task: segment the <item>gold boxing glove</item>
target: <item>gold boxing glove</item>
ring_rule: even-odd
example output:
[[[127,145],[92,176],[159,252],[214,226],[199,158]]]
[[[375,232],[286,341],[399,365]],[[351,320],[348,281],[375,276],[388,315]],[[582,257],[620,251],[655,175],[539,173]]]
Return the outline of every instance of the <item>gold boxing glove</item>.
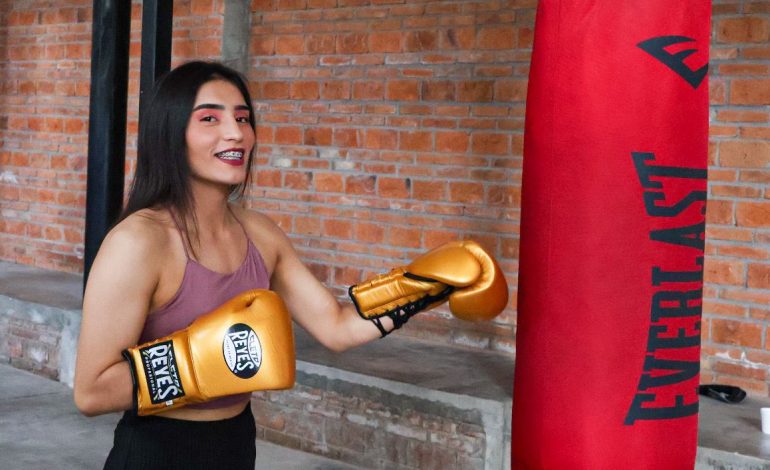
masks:
[[[170,335],[126,350],[122,353],[130,365],[134,387],[135,408],[139,415],[150,415],[192,403],[202,402],[218,397],[254,391],[292,388],[295,378],[295,353],[291,319],[281,298],[270,290],[256,289],[241,293],[213,311],[199,317],[186,328]]]
[[[434,307],[448,300],[450,310],[454,316],[466,320],[488,320],[498,315],[507,306],[508,286],[503,274],[496,262],[477,242],[468,240],[450,242],[424,254],[405,267],[400,267],[349,288],[349,294],[360,316],[365,319],[372,320],[384,337],[390,332],[385,330],[379,319],[384,316],[391,317],[395,329],[399,329],[412,316],[420,311]]]

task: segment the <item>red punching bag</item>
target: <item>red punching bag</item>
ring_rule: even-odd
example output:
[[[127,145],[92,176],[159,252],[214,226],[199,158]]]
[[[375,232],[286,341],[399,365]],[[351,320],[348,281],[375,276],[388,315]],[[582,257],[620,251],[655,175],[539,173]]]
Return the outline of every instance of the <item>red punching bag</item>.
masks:
[[[708,94],[707,73],[711,2],[707,0],[614,0],[541,0],[538,7],[527,103],[523,175],[516,370],[514,384],[512,435],[512,469],[693,469],[697,444],[697,423],[708,138]]]

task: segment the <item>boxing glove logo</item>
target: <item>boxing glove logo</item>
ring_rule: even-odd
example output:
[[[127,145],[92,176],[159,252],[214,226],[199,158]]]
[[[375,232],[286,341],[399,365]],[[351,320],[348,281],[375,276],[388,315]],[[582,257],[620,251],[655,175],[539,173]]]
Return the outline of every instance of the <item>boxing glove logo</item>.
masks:
[[[155,404],[165,403],[169,406],[175,399],[185,395],[179,376],[172,341],[165,341],[151,346],[140,349],[146,381],[150,392],[151,402]]]
[[[227,331],[223,340],[223,351],[225,360],[228,367],[235,375],[241,378],[246,379],[253,377],[258,371],[261,365],[262,355],[262,350],[260,340],[254,331],[246,324],[239,323],[231,326]]]

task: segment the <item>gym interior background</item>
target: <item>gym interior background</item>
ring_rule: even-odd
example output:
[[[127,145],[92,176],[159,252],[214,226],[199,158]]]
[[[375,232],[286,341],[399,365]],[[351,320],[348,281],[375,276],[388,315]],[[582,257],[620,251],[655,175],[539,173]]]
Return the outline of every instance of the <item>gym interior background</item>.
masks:
[[[512,289],[510,307],[491,324],[471,324],[452,319],[445,308],[417,316],[401,334],[427,341],[495,351],[511,356],[515,353],[517,263],[523,136],[527,82],[537,0],[182,0],[174,2],[172,66],[190,59],[220,59],[246,73],[258,112],[258,149],[254,177],[244,204],[270,215],[288,234],[317,277],[343,298],[349,285],[452,238],[474,238],[491,251],[501,263]],[[709,192],[702,333],[702,381],[739,385],[754,395],[767,396],[770,374],[770,0],[713,0],[710,84]],[[92,13],[92,0],[0,0],[0,260],[70,273],[82,272]],[[142,2],[133,0],[131,33],[126,182],[134,166]],[[13,335],[40,334],[33,324],[11,330],[8,324],[0,337],[0,359],[22,353],[13,346]]]

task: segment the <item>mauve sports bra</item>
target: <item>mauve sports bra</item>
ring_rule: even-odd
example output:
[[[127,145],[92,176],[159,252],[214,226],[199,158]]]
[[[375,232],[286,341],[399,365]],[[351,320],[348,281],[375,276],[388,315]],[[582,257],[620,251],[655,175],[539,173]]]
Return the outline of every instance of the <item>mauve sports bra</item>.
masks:
[[[213,310],[241,292],[258,288],[269,289],[269,278],[264,261],[257,249],[246,234],[247,242],[247,252],[244,260],[238,269],[228,275],[212,271],[190,257],[184,237],[182,239],[187,259],[182,283],[173,298],[158,309],[148,315],[140,338],[140,344],[165,336],[188,326],[199,316]],[[219,398],[205,403],[187,405],[188,408],[205,409],[223,408],[247,400],[251,393],[246,393]],[[181,237],[182,232],[174,219]]]

